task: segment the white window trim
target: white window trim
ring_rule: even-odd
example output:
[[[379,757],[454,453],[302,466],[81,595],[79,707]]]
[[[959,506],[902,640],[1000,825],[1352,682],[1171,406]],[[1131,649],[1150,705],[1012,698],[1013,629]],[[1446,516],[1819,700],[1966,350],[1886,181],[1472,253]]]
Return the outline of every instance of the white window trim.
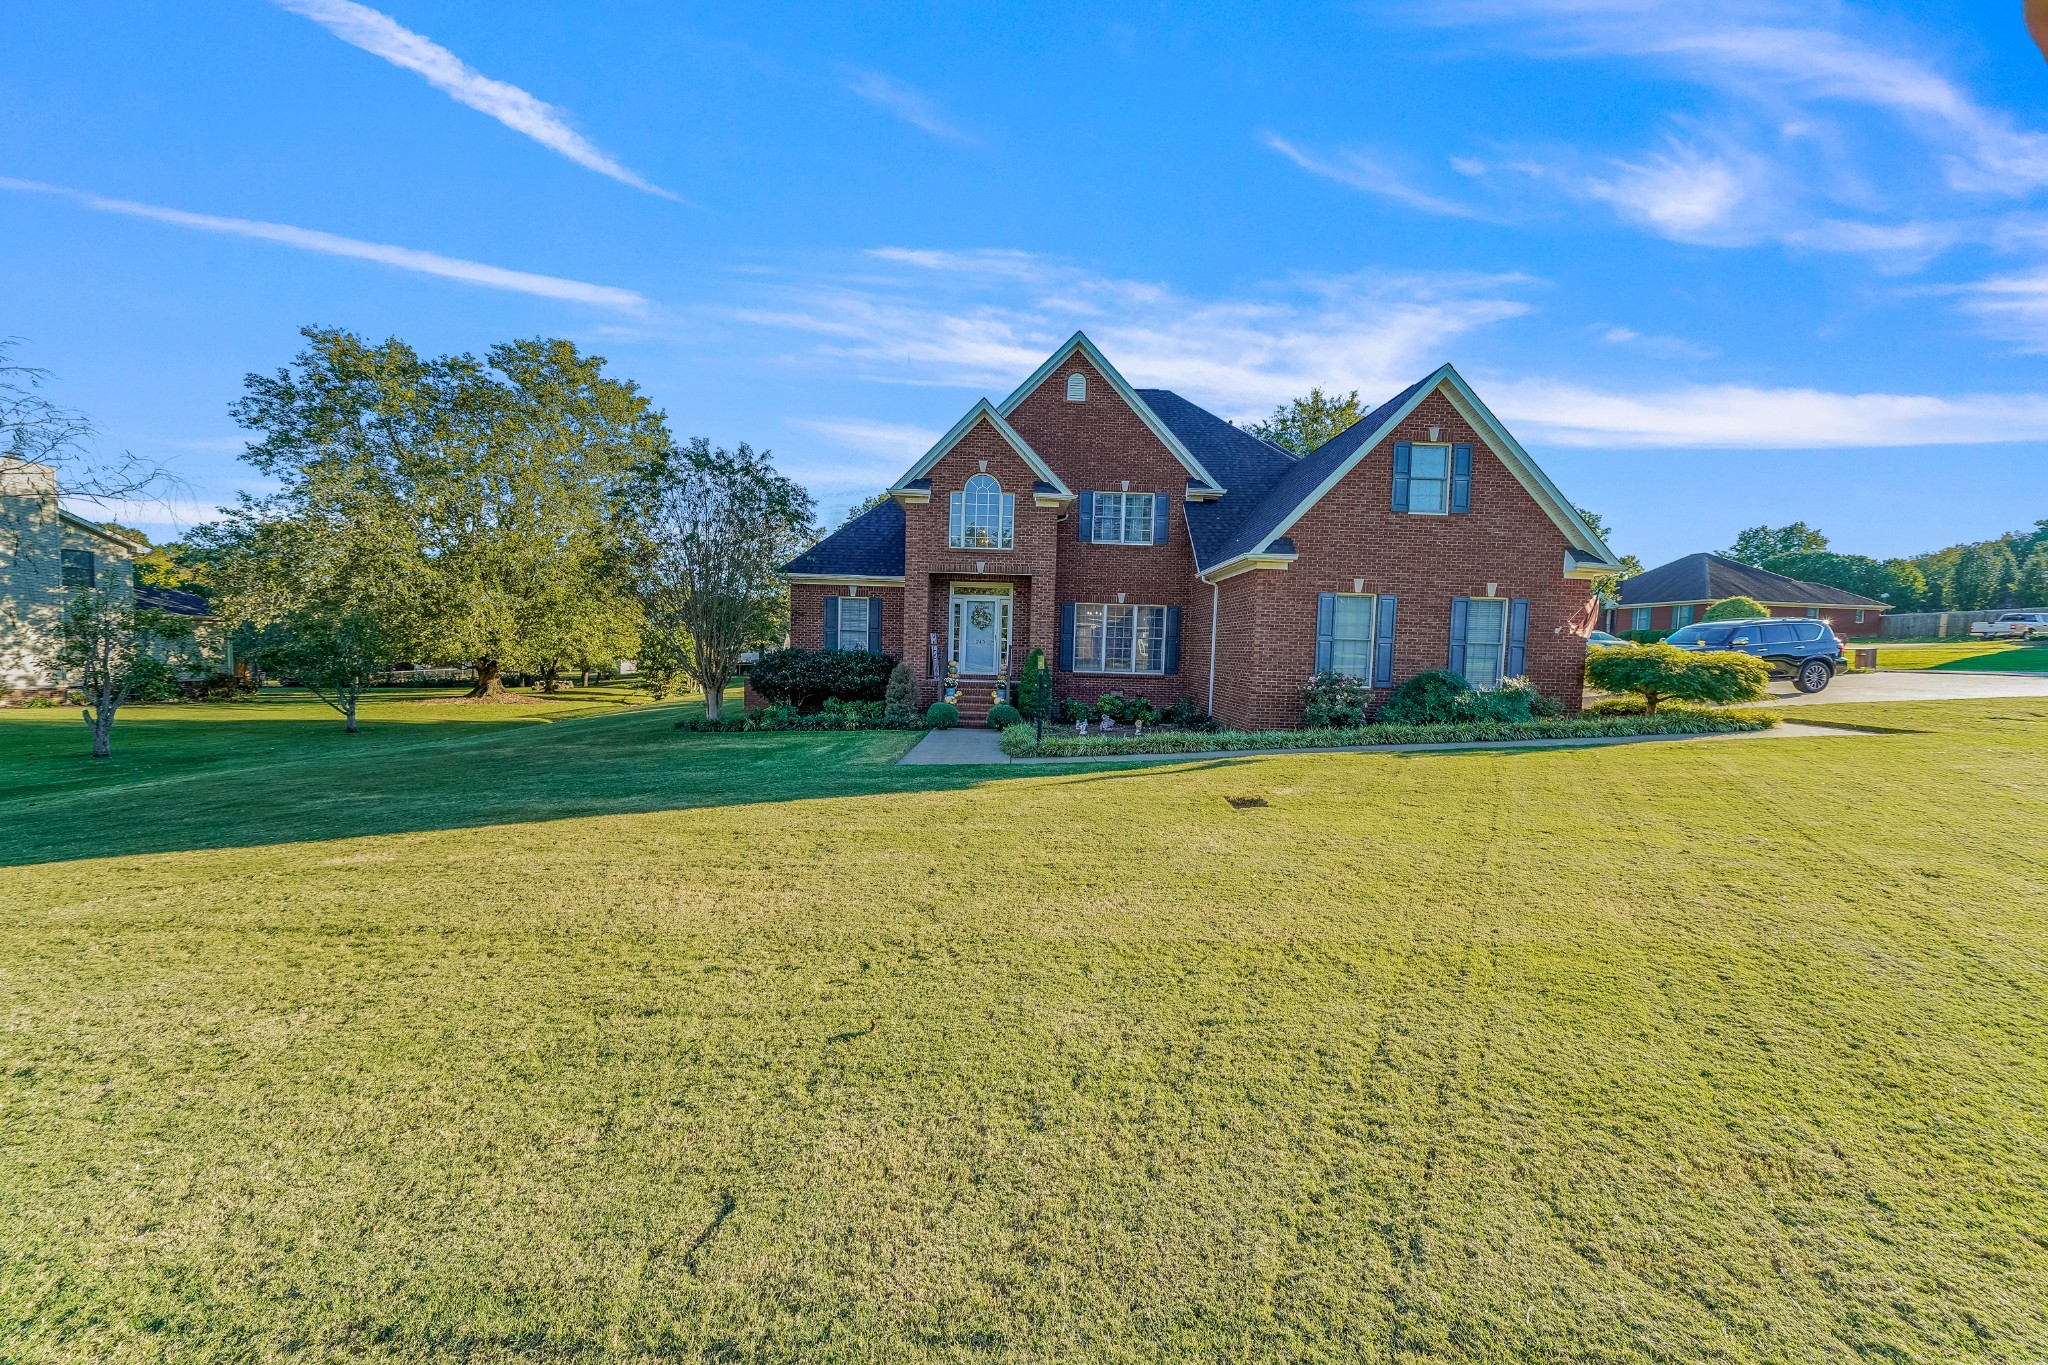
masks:
[[[1483,687],[1477,682],[1472,680],[1469,673],[1462,674],[1475,689],[1484,691],[1497,690],[1509,677],[1506,671],[1509,636],[1512,629],[1513,599],[1476,596],[1468,599],[1467,614],[1467,630],[1464,642],[1468,667],[1470,646],[1472,641],[1470,622],[1470,604],[1481,602],[1499,602],[1502,606],[1500,636],[1498,645],[1500,676],[1493,682]]]
[[[1136,546],[1151,546],[1155,544],[1157,507],[1156,492],[1095,491],[1091,495],[1094,510],[1091,514],[1090,543],[1097,544]],[[1124,507],[1127,500],[1134,497],[1144,499],[1150,508],[1147,514],[1147,539],[1136,541],[1123,539]],[[1104,520],[1101,514],[1102,500],[1106,498],[1118,498],[1119,515],[1116,519],[1118,539],[1105,539],[1101,533]]]
[[[1406,514],[1421,516],[1451,516],[1451,490],[1454,474],[1454,451],[1451,443],[1439,442],[1410,442],[1409,506]],[[1414,488],[1417,480],[1414,474],[1414,452],[1423,449],[1440,450],[1444,452],[1444,476],[1440,479],[1425,479],[1420,482],[1440,483],[1442,488],[1442,507],[1433,511],[1416,509],[1414,505]]]
[[[1014,594],[1009,584],[956,584],[948,590],[948,661],[956,667],[964,666],[964,603],[978,600],[993,600],[996,604],[997,673],[1005,673],[1011,649],[1011,635],[1014,625]]]
[[[1104,609],[1104,639],[1106,647],[1107,635],[1107,611],[1112,608],[1123,608],[1133,611],[1133,645],[1132,656],[1135,660],[1140,617],[1136,614],[1147,610],[1159,612],[1160,632],[1160,646],[1155,667],[1147,669],[1116,669],[1108,667],[1081,667],[1079,661],[1079,641],[1075,642],[1076,665],[1072,672],[1076,674],[1117,677],[1144,677],[1165,676],[1165,644],[1166,606],[1162,604],[1146,604],[1079,602],[1074,604],[1076,616],[1075,627],[1077,635],[1081,628],[1080,613],[1086,607],[1100,607]]]
[[[1363,600],[1368,604],[1366,612],[1365,659],[1362,672],[1356,675],[1356,679],[1371,687],[1373,678],[1375,653],[1377,644],[1378,594],[1352,593],[1332,593],[1333,598]],[[1336,648],[1339,637],[1335,633],[1335,613],[1333,608],[1331,647],[1331,672],[1348,677],[1355,676],[1341,672],[1336,666]]]
[[[833,648],[842,651],[852,649],[858,652],[868,652],[874,612],[878,601],[873,597],[848,596],[841,599],[837,612],[837,638]],[[859,644],[850,647],[845,643],[847,636],[846,612],[849,604],[859,604],[862,623],[859,633]]]
[[[1005,553],[1014,550],[1014,494],[1003,491],[997,482],[996,540],[1000,543],[989,545],[976,544],[968,541],[965,505],[968,494],[966,487],[949,495],[948,549],[956,549]],[[969,479],[987,477],[994,483],[993,476],[978,473]]]

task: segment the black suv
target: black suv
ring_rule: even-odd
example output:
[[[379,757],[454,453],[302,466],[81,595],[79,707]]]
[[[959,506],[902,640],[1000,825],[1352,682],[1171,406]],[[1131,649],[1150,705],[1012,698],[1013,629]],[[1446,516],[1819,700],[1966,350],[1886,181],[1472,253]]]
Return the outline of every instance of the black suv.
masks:
[[[1765,659],[1775,676],[1791,678],[1797,691],[1816,694],[1826,688],[1836,673],[1847,670],[1847,662],[1840,644],[1827,622],[1816,619],[1784,618],[1758,618],[1702,623],[1681,628],[1668,638],[1670,644],[1685,649],[1741,652]]]

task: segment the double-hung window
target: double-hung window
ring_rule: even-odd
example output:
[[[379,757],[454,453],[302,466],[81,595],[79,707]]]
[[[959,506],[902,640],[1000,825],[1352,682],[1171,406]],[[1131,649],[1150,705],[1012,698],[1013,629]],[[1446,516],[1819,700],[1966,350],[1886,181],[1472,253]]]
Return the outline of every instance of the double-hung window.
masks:
[[[995,479],[987,474],[976,474],[968,480],[962,492],[951,494],[949,536],[949,547],[959,549],[1009,550],[1013,547],[1014,495],[1003,493]]]
[[[1148,492],[1095,492],[1092,497],[1091,540],[1095,543],[1151,545],[1154,541],[1155,494]]]
[[[865,651],[869,647],[871,614],[875,609],[874,598],[839,598],[837,614],[837,638],[829,647],[840,650]]]
[[[1468,603],[1465,614],[1463,675],[1477,690],[1498,687],[1502,679],[1507,640],[1508,602],[1502,599],[1472,598]]]
[[[61,551],[60,573],[62,586],[66,588],[94,588],[96,581],[96,559],[92,551],[65,549]]]
[[[1675,606],[1672,608],[1671,625],[1674,630],[1686,627],[1693,623],[1695,608],[1692,604]]]
[[[1411,446],[1408,487],[1408,509],[1411,513],[1428,514],[1446,514],[1450,507],[1449,491],[1451,468],[1451,447],[1447,444],[1430,444],[1416,443]]]
[[[1374,618],[1377,598],[1373,595],[1333,594],[1329,670],[1340,675],[1370,682],[1373,668]]]
[[[1073,667],[1076,672],[1137,673],[1164,673],[1166,663],[1165,653],[1166,607],[1081,602],[1074,607]]]
[[[1651,630],[1651,608],[1634,608],[1631,613],[1631,630]]]

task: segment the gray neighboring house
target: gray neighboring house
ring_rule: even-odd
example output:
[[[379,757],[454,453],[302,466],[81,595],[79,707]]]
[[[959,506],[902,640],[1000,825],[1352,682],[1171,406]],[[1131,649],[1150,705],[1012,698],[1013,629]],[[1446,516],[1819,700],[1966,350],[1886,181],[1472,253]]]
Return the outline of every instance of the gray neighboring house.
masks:
[[[55,469],[0,457],[0,701],[42,694],[61,699],[71,678],[53,661],[58,647],[58,626],[78,589],[95,587],[136,597],[132,564],[147,548],[61,507]],[[208,619],[204,599],[182,591],[141,588],[141,604],[202,621]]]

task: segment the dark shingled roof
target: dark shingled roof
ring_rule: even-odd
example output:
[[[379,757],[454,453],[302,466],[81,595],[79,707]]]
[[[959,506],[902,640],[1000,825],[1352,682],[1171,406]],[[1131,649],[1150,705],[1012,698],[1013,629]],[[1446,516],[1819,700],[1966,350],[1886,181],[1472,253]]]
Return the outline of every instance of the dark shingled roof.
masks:
[[[905,517],[903,507],[892,497],[848,523],[782,567],[785,573],[901,577],[905,571]]]
[[[1745,596],[1767,605],[1828,606],[1886,610],[1886,603],[1837,588],[1780,575],[1715,554],[1704,552],[1690,555],[1624,580],[1616,597],[1619,606],[1659,603],[1710,602],[1733,596]]]
[[[1375,441],[1395,412],[1431,381],[1426,376],[1387,401],[1309,454],[1294,461],[1261,493],[1257,505],[1242,516],[1232,534],[1225,538],[1213,556],[1203,555],[1205,567],[1263,549],[1282,522],[1358,449]],[[1238,496],[1234,486],[1225,502]]]
[[[1263,494],[1297,464],[1295,456],[1201,408],[1170,390],[1142,389],[1136,393],[1227,492],[1213,501],[1188,503],[1183,507],[1200,568],[1220,561],[1222,547],[1232,539],[1258,505]]]
[[[143,585],[137,585],[135,589],[136,606],[140,608],[163,611],[170,614],[194,618],[210,617],[210,605],[205,598],[187,591]]]

